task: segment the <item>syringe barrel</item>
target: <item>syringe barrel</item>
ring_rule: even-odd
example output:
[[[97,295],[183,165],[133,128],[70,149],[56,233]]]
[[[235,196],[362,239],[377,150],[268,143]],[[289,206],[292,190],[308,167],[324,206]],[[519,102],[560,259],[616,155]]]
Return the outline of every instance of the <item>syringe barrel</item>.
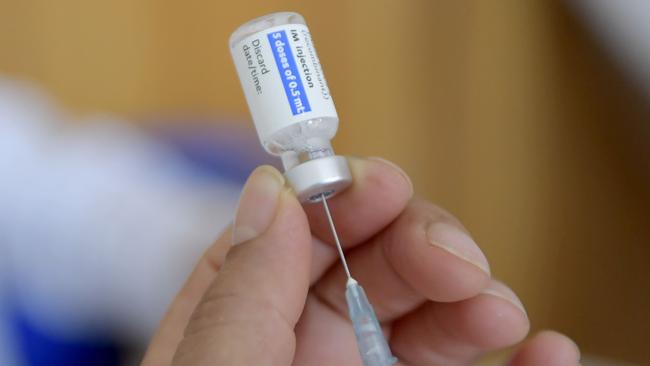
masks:
[[[369,302],[363,288],[355,281],[353,280],[348,282],[346,290],[346,298],[348,305],[350,317],[352,321],[360,353],[364,366],[389,366],[394,364],[397,360],[392,354],[373,309]]]

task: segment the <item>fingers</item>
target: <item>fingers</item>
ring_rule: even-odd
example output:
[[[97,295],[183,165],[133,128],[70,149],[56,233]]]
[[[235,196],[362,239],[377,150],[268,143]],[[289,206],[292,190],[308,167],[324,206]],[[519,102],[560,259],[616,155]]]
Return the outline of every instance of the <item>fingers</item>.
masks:
[[[460,224],[450,215],[443,210],[427,202],[417,202],[408,216],[404,216],[402,231],[394,230],[384,244],[386,255],[393,267],[410,285],[429,299],[436,301],[455,301],[472,296],[486,286],[490,273],[488,262],[482,252]]]
[[[378,233],[398,216],[405,206],[412,195],[412,185],[409,178],[400,168],[389,162],[378,158],[370,158],[366,159],[349,157],[348,161],[354,179],[351,187],[328,201],[337,230],[343,246],[349,248],[359,244]],[[338,260],[338,255],[322,204],[308,204],[304,206],[309,219],[312,232],[314,237],[311,280],[312,284],[325,273],[330,266]]]
[[[448,301],[455,301],[476,295],[486,287],[489,282],[487,262],[476,245],[457,232],[464,230],[457,220],[443,210],[431,204],[413,201],[391,225],[369,242],[353,249],[347,255],[353,274],[365,288],[378,316],[383,320],[392,320],[412,310],[422,304],[427,298]],[[355,346],[354,335],[349,324],[344,296],[345,276],[340,266],[335,266],[317,283],[296,331],[299,341],[294,365],[314,365],[323,360],[328,364],[344,364],[359,357]],[[335,353],[323,354],[317,349],[322,341],[337,349]],[[436,230],[427,230],[434,225]]]
[[[355,180],[354,185],[344,193],[330,202],[335,216],[347,202],[357,208],[363,202],[363,208],[370,208],[371,215],[364,215],[364,224],[359,226],[343,224],[340,229],[344,239],[350,239],[350,244],[355,244],[372,235],[397,216],[412,193],[412,188],[409,180],[400,169],[378,159],[362,159],[350,158],[350,164]],[[181,337],[182,329],[203,292],[216,275],[216,264],[220,264],[231,242],[227,235],[221,238],[212,250],[208,252],[186,284],[168,312],[151,344],[144,360],[145,364],[167,364]],[[242,242],[254,237],[264,230],[269,223],[264,217],[268,217],[268,207],[274,207],[275,197],[267,194],[246,194],[246,192],[264,192],[265,184],[254,183],[251,178],[245,187],[239,206],[254,206],[256,211],[239,209],[237,226],[233,235],[235,242]],[[338,257],[332,245],[315,236],[312,244],[313,252],[312,256],[311,283],[315,282]],[[313,205],[306,210],[313,211],[314,220],[321,223],[315,231],[331,241],[328,228],[322,214],[322,208]],[[366,205],[379,190],[391,196],[380,205]],[[340,217],[345,220],[365,210],[347,211]]]
[[[231,245],[232,232],[229,226],[219,238],[203,255],[185,283],[173,301],[164,317],[149,346],[142,362],[141,366],[154,366],[170,364],[177,347],[183,336],[183,332],[196,306],[215,277],[225,258],[227,252]]]
[[[509,364],[512,366],[544,366],[548,365],[561,366],[580,366],[580,351],[576,344],[569,338],[559,333],[552,331],[542,331],[526,342],[521,346]]]
[[[476,295],[488,285],[490,277],[487,261],[481,251],[453,216],[436,206],[424,201],[412,201],[400,216],[384,231],[368,243],[354,249],[347,255],[352,274],[364,288],[373,304],[378,318],[383,321],[390,321],[411,311],[427,300],[447,302],[465,299]],[[345,314],[346,304],[342,288],[345,282],[345,275],[341,266],[334,266],[315,286],[314,291],[320,299]]]
[[[174,365],[212,365],[216,364],[233,365],[287,365],[291,363],[295,345],[293,329],[302,311],[309,286],[309,261],[311,254],[311,238],[306,217],[299,203],[283,184],[283,177],[269,166],[255,170],[244,189],[235,223],[233,242],[238,243],[229,252],[227,258],[218,275],[194,311],[174,359]]]
[[[469,299],[454,303],[428,303],[393,324],[391,340],[391,348],[396,355],[407,364],[420,365],[464,365],[483,352],[509,346],[518,342],[525,337],[529,329],[529,323],[522,305],[514,293],[504,285],[493,280],[487,288],[479,295]],[[545,365],[555,365],[553,362]]]
[[[311,285],[318,281],[329,268],[332,264],[338,261],[339,256],[336,247],[324,242],[318,238],[312,235],[312,257],[311,262],[310,285]]]
[[[412,185],[407,175],[399,168],[393,164],[377,158],[362,159],[358,158],[348,158],[353,180],[353,185],[340,194],[327,201],[336,225],[339,236],[343,245],[347,247],[351,247],[364,241],[373,236],[397,217],[406,205],[413,192]],[[305,208],[313,234],[323,241],[332,244],[334,243],[322,205],[318,204],[307,204]]]

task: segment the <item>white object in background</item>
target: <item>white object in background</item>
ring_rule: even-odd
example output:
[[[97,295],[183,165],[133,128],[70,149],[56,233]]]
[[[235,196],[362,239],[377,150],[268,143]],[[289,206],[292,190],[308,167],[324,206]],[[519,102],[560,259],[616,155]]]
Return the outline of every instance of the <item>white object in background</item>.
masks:
[[[10,327],[8,323],[9,316],[7,307],[8,303],[6,296],[7,296],[4,292],[6,288],[5,281],[7,280],[6,267],[4,261],[0,257],[0,365],[7,366],[18,366],[17,356],[14,351],[18,348],[14,345],[16,340],[12,337]],[[0,250],[2,250],[2,246],[0,243]]]
[[[633,76],[635,81],[639,83],[649,98],[650,95],[650,0],[570,0],[568,2],[587,20],[592,29],[604,43],[608,50],[623,67]]]
[[[8,275],[14,282],[19,304],[32,323],[56,337],[81,338],[94,330],[121,335],[123,339],[146,343],[157,326],[172,298],[205,248],[211,244],[223,227],[231,221],[240,187],[226,181],[202,181],[183,173],[186,166],[176,155],[127,123],[113,118],[97,118],[80,123],[68,124],[47,99],[28,86],[0,80],[0,215],[1,248]]]
[[[302,16],[296,13],[284,12],[268,15],[255,19],[239,27],[230,37],[231,52],[261,143],[270,154],[281,156],[286,176],[300,200],[304,202],[315,202],[344,190],[351,182],[351,175],[346,161],[343,157],[335,156],[330,142],[338,128],[338,117],[309,31]]]

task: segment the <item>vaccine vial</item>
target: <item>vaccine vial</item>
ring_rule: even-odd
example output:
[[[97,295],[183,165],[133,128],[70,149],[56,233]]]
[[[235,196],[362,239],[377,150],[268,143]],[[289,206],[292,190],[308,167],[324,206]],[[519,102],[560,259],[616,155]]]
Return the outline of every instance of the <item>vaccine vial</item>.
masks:
[[[345,157],[335,155],[330,140],[335,136],[339,121],[338,116],[308,29],[302,16],[292,12],[279,12],[259,17],[242,25],[231,35],[229,44],[234,63],[261,143],[267,152],[281,158],[287,179],[302,202],[316,202],[334,195],[349,186],[352,180]]]

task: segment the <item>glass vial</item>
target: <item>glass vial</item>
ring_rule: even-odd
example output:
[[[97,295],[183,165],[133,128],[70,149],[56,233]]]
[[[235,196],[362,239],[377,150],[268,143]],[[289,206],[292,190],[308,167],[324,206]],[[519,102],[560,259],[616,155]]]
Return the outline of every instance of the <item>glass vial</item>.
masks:
[[[240,26],[230,37],[230,49],[249,108],[261,143],[270,154],[281,157],[287,178],[301,200],[305,202],[315,202],[341,191],[351,183],[351,176],[345,158],[334,155],[330,140],[336,135],[339,119],[308,29],[302,16],[292,12],[282,12],[259,17]]]

